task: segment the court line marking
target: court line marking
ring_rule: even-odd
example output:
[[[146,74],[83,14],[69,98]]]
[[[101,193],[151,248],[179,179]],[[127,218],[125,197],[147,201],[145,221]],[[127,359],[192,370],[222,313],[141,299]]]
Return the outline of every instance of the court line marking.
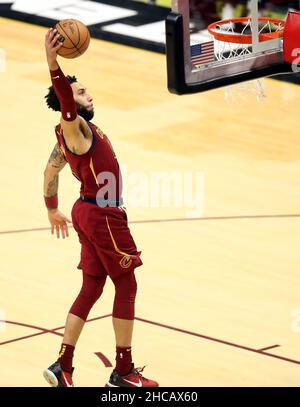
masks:
[[[275,345],[259,349],[257,350],[263,352],[266,350],[272,349],[278,347],[280,347],[280,345],[276,344],[278,345]]]
[[[259,350],[249,347],[241,345],[231,342],[212,337],[205,335],[200,334],[190,331],[185,330],[171,326],[144,319],[137,317],[135,319],[140,321],[154,325],[172,330],[186,334],[187,334],[211,341],[219,343],[240,349],[247,350],[247,351],[264,355],[285,361],[290,363],[299,364],[300,364],[300,361],[293,359],[288,358],[278,355],[263,351],[264,350]],[[281,345],[277,345],[275,346],[279,346]]]
[[[178,218],[160,219],[140,220],[132,221],[128,221],[128,224],[140,224],[153,223],[174,222],[197,221],[229,220],[252,219],[269,219],[278,218],[299,218],[300,214],[275,214],[273,215],[247,215],[225,216],[199,217],[191,218]],[[29,232],[45,231],[49,231],[52,229],[49,227],[43,227],[39,228],[25,229],[14,230],[0,231],[0,235],[3,234],[24,233]],[[68,226],[69,228],[73,228],[73,225]]]
[[[25,339],[40,335],[47,333],[51,333],[56,335],[63,336],[61,333],[55,332],[53,331],[55,330],[49,330],[45,328],[33,325],[21,323],[13,321],[7,321],[9,320],[4,321],[0,320],[0,322],[4,322],[8,324],[11,324],[21,326],[28,328],[37,329],[35,330],[40,330],[41,332],[24,336],[16,338],[2,342],[0,342],[0,345],[8,344],[9,343],[14,342]]]
[[[107,367],[113,367],[113,366],[109,360],[103,353],[99,352],[94,352],[95,355],[102,361],[106,368]]]
[[[300,361],[282,356],[270,353],[264,351],[281,345],[274,345],[267,347],[259,349],[255,349],[247,346],[241,345],[231,342],[201,334],[179,328],[164,324],[138,317],[135,317],[135,320],[171,330],[185,334],[198,337],[207,340],[233,347],[266,356],[271,357],[287,362],[295,364],[300,364]],[[11,321],[4,321],[7,323],[29,327],[34,329],[38,329],[44,331],[36,334],[29,335],[25,337],[19,337],[8,341],[2,342],[0,344],[1,345],[21,340],[30,338],[31,337],[48,333],[63,335],[54,331],[65,328],[63,326],[49,330],[39,327]],[[112,316],[112,314],[107,314],[102,316],[93,318],[86,321],[86,323],[106,318]],[[0,320],[0,322],[5,322],[3,321]]]
[[[16,325],[23,326],[27,328],[30,328],[42,331],[40,332],[12,339],[2,342],[0,342],[0,345],[2,345],[34,337],[40,335],[44,334],[49,333],[60,336],[63,336],[63,334],[55,331],[59,330],[64,329],[65,326],[61,326],[53,329],[48,329],[41,327],[33,325],[12,321],[5,321],[0,320],[0,322],[4,322],[10,324]],[[95,318],[90,319],[85,322],[89,322],[100,319],[108,317],[109,317],[113,314],[106,314],[106,315]]]

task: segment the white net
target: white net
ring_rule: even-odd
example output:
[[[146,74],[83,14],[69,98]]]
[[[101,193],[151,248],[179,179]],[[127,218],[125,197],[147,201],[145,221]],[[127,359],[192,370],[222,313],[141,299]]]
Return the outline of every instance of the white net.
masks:
[[[235,42],[230,42],[230,37],[235,36],[241,38],[241,36],[252,36],[253,27],[252,26],[252,19],[248,18],[243,21],[230,21],[226,23],[221,22],[214,27],[214,32],[227,35],[222,41],[214,38],[214,42],[215,58],[219,61],[229,60],[233,58],[238,58],[245,57],[253,53],[253,48],[252,44],[242,43],[237,38]],[[265,92],[264,81],[262,79],[258,80],[243,82],[236,85],[229,86],[225,88],[225,101],[232,103],[242,103],[247,101],[250,96],[255,98],[259,102],[263,100],[266,96]],[[258,38],[261,34],[267,36],[268,34],[280,31],[284,28],[280,21],[276,22],[269,20],[258,21]],[[279,46],[281,40],[278,38],[277,42]]]
[[[237,105],[245,104],[249,99],[249,97],[256,99],[257,102],[261,102],[266,96],[264,82],[262,78],[257,80],[239,83],[235,85],[227,86],[224,91],[225,101],[230,104]]]
[[[227,41],[221,41],[214,38],[215,48],[215,55],[218,60],[224,60],[243,56],[248,55],[252,53],[252,44],[235,43]],[[234,36],[247,36],[252,35],[252,22],[251,17],[244,22],[239,22],[231,21],[225,24],[220,23],[215,26],[214,32],[227,35]],[[277,24],[270,20],[265,21],[259,21],[258,35],[265,35],[280,31],[284,28],[280,21]]]

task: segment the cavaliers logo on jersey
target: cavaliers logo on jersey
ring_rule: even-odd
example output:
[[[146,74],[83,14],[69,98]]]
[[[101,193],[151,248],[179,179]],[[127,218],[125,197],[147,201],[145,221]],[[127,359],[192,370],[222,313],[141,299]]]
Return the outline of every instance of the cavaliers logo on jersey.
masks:
[[[119,264],[120,264],[122,268],[129,268],[131,266],[132,262],[132,260],[130,256],[128,255],[124,255],[120,261]]]

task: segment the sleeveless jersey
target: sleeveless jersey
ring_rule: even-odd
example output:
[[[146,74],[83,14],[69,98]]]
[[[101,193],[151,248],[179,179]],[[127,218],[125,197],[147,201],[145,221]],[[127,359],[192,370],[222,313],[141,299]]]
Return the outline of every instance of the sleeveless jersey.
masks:
[[[90,122],[87,122],[92,131],[93,137],[92,144],[90,148],[85,154],[79,155],[72,153],[68,148],[64,139],[62,129],[60,124],[55,127],[55,131],[58,143],[63,154],[70,166],[73,174],[81,183],[80,194],[88,198],[96,198],[97,192],[102,188],[107,189],[107,185],[110,181],[109,196],[104,195],[104,198],[121,199],[121,177],[119,165],[115,154],[111,144],[107,136],[95,125]]]

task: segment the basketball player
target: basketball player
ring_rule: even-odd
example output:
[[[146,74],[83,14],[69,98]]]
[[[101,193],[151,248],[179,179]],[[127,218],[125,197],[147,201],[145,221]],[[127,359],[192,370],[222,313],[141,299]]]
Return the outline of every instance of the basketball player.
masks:
[[[57,62],[57,52],[62,45],[58,40],[59,36],[55,29],[50,29],[45,36],[46,53],[52,84],[46,97],[48,107],[61,113],[60,123],[55,128],[57,142],[47,164],[44,174],[44,196],[52,231],[59,238],[69,236],[67,223],[71,221],[59,211],[57,194],[59,173],[68,161],[74,176],[81,181],[80,197],[75,203],[72,210],[72,221],[81,243],[81,259],[78,268],[82,270],[83,280],[82,287],[68,314],[62,343],[57,361],[44,371],[44,377],[54,387],[73,387],[72,377],[73,369],[72,359],[75,347],[90,310],[101,295],[108,275],[115,285],[115,293],[112,318],[116,342],[116,365],[106,385],[110,387],[157,387],[158,383],[142,376],[143,369],[134,367],[131,354],[131,346],[134,318],[134,306],[137,287],[134,269],[143,264],[127,225],[127,215],[122,207],[121,182],[118,162],[107,136],[95,125],[90,122],[94,115],[93,100],[84,86],[77,82],[76,78],[64,75]]]

